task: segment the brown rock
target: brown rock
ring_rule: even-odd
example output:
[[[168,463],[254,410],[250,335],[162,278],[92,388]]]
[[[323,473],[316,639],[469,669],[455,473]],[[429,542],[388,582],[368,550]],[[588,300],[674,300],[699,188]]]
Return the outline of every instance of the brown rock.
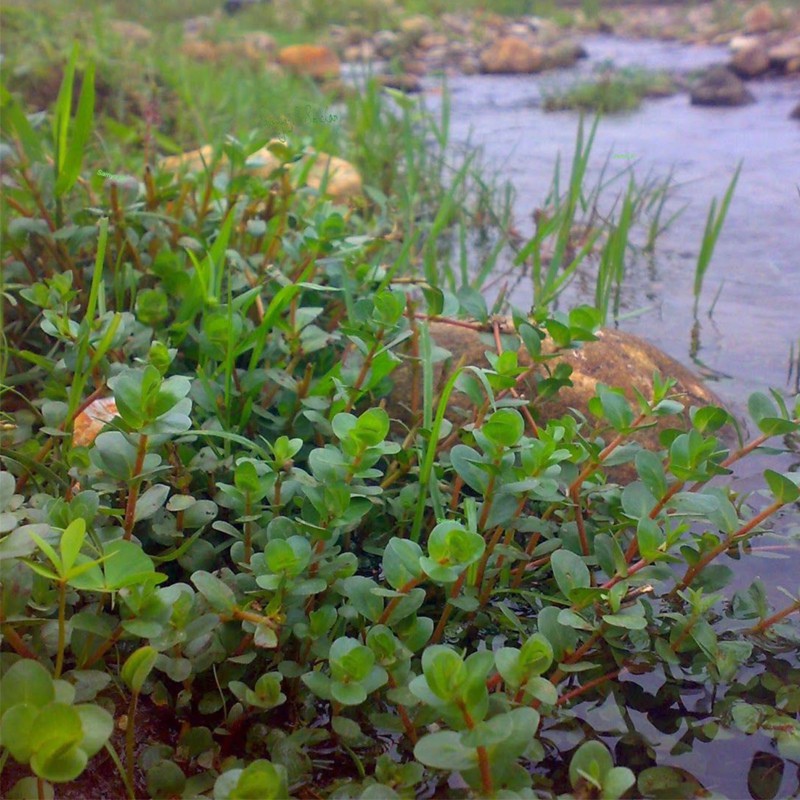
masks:
[[[374,45],[368,41],[364,41],[359,44],[346,47],[343,54],[344,60],[348,62],[369,61],[375,58],[376,54]]]
[[[339,59],[331,49],[322,45],[299,44],[286,47],[280,50],[278,54],[278,60],[280,64],[296,74],[308,76],[316,80],[323,80],[339,77],[341,70]]]
[[[588,410],[588,401],[595,394],[598,383],[621,388],[635,409],[636,390],[652,399],[652,380],[654,371],[678,381],[671,393],[686,407],[721,403],[718,399],[686,368],[651,344],[631,334],[610,330],[599,331],[598,338],[547,363],[552,368],[562,361],[573,368],[571,379],[574,386],[562,388],[557,395],[542,402],[537,400],[537,380],[545,374],[541,366],[517,385],[521,397],[530,400],[532,413],[541,421],[560,417],[576,409],[592,423],[596,421]],[[484,353],[496,351],[492,334],[441,322],[430,322],[429,329],[433,342],[451,353],[450,357],[434,365],[434,392],[438,393],[455,365],[464,356],[464,364],[490,368]],[[387,407],[390,416],[397,421],[395,430],[399,433],[412,425],[416,416],[413,406],[422,395],[422,371],[409,359],[392,373],[393,388]],[[446,417],[456,426],[466,424],[474,420],[476,410],[465,394],[456,391],[451,397]],[[649,450],[660,450],[658,436],[663,429],[687,424],[689,414],[684,414],[682,421],[675,417],[665,417],[659,423],[636,434],[634,438]],[[520,345],[518,356],[520,366],[532,363],[524,345]],[[617,477],[626,480],[634,479],[632,470],[624,470]],[[511,325],[507,324],[502,332],[516,336]]]
[[[430,50],[437,48],[447,47],[449,40],[447,36],[443,34],[427,34],[419,40],[418,46],[424,50]]]
[[[503,37],[494,41],[480,56],[481,68],[484,73],[497,74],[526,74],[540,71],[544,66],[544,51],[539,47],[533,46],[525,40],[518,37]]]
[[[356,168],[346,160],[324,153],[319,153],[306,178],[306,185],[318,191],[327,178],[325,193],[338,202],[345,201],[361,193],[362,189],[362,179]],[[213,146],[207,145],[196,150],[162,159],[159,163],[160,168],[169,172],[202,172],[214,165],[215,169],[222,168],[227,164],[224,156],[213,162]],[[270,179],[283,162],[266,147],[249,156],[246,166],[249,172],[265,179]],[[309,152],[299,161],[304,165],[315,153]]]
[[[736,106],[754,102],[753,95],[749,92],[740,79],[725,67],[713,67],[708,69],[691,91],[691,103],[695,105],[724,106]]]
[[[800,68],[796,65],[800,60],[800,37],[795,37],[784,42],[769,49],[768,54],[770,65],[786,73],[797,72]]]
[[[400,26],[400,30],[403,35],[404,40],[410,44],[416,44],[424,36],[433,31],[433,21],[428,17],[424,15],[414,15],[401,21]]]
[[[775,16],[768,2],[761,2],[746,12],[743,18],[745,32],[752,33],[766,32],[774,28],[776,23]]]
[[[798,104],[793,110],[790,114],[790,118],[800,120],[800,103],[798,103]]]
[[[766,48],[758,41],[751,41],[744,46],[734,49],[729,68],[742,78],[751,78],[763,74],[769,69],[770,61]]]

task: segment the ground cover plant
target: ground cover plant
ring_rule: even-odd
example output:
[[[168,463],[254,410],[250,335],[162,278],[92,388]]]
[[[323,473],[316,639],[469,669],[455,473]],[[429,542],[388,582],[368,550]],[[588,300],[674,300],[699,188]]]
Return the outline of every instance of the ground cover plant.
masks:
[[[468,265],[436,270],[446,231],[460,231],[487,199],[458,167],[449,183],[437,180],[411,109],[363,155],[366,173],[377,176],[362,206],[340,206],[305,185],[299,158],[310,142],[292,134],[270,146],[282,163],[268,182],[248,174],[243,165],[265,138],[219,141],[231,165],[228,172],[192,177],[141,169],[135,181],[99,177],[85,156],[92,135],[93,97],[90,65],[72,103],[73,62],[50,115],[29,115],[9,93],[3,92],[4,251],[3,448],[0,478],[0,767],[8,797],[60,796],[100,764],[119,773],[118,796],[235,798],[472,796],[551,797],[696,796],[703,779],[665,765],[628,726],[613,748],[584,721],[582,704],[607,701],[643,712],[662,730],[682,729],[683,745],[741,732],[764,737],[770,748],[750,769],[760,797],[776,796],[782,775],[800,761],[796,594],[773,608],[761,582],[731,592],[732,562],[777,515],[797,508],[797,476],[767,469],[761,494],[738,496],[727,481],[734,464],[798,434],[798,412],[777,393],[754,393],[749,405],[756,438],[731,443],[722,430],[734,421],[722,407],[685,410],[668,377],[653,375],[653,393],[631,405],[615,387],[599,387],[588,415],[541,420],[536,407],[570,377],[548,366],[553,352],[592,339],[603,318],[602,307],[552,311],[560,277],[541,265],[542,230],[555,234],[557,266],[564,263],[574,214],[585,199],[578,170],[556,212],[522,253],[533,261],[540,303],[513,316],[519,337],[500,337]],[[424,324],[433,317],[484,329],[492,369],[455,364],[443,386],[434,385],[431,360],[441,357]],[[391,378],[405,351],[418,361],[423,383],[417,420],[403,428]],[[387,119],[375,87],[349,108],[352,136],[365,142]],[[525,348],[540,368],[539,396],[530,404],[513,391],[525,374],[514,348]],[[630,434],[666,416],[675,420],[656,453],[634,446]],[[685,714],[680,693],[686,685],[716,687],[706,715]],[[86,436],[82,414],[98,399],[114,400],[104,431]],[[161,708],[180,724],[175,736],[143,735],[144,715]],[[444,414],[456,386],[473,398],[473,412],[455,429]],[[619,258],[636,193],[630,190],[605,259]],[[609,469],[632,462],[639,479],[623,487]],[[637,683],[637,676],[659,677],[658,693]],[[579,139],[575,161],[588,157]]]

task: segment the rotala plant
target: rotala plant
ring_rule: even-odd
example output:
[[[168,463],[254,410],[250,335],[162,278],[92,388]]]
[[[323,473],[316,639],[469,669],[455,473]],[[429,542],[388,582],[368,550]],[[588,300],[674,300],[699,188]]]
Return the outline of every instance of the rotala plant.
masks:
[[[483,797],[657,797],[704,792],[703,778],[678,769],[629,722],[632,709],[691,744],[740,734],[762,736],[772,761],[753,765],[752,778],[765,796],[778,767],[800,760],[798,669],[782,654],[798,644],[796,594],[777,606],[760,581],[731,590],[734,566],[760,532],[797,514],[798,474],[765,468],[760,493],[740,495],[729,481],[734,463],[794,446],[800,410],[776,392],[753,394],[748,408],[756,436],[731,446],[726,430],[733,418],[721,407],[686,408],[670,377],[654,374],[651,393],[629,399],[620,388],[599,384],[586,412],[542,419],[540,403],[569,381],[569,368],[551,366],[552,355],[594,337],[602,313],[595,309],[515,314],[516,341],[501,352],[478,292],[400,280],[388,258],[408,259],[411,245],[382,239],[366,211],[336,208],[290,170],[301,144],[288,142],[273,181],[256,180],[236,170],[214,182],[146,174],[141,196],[124,205],[112,184],[89,208],[81,195],[63,192],[62,224],[50,213],[58,194],[43,166],[47,145],[17,107],[3,122],[11,151],[7,200],[17,219],[4,230],[5,290],[16,305],[7,317],[0,514],[1,784],[9,797],[48,797],[54,784],[74,781],[90,797],[101,749],[118,769],[120,797],[407,798],[424,795]],[[481,327],[466,314],[487,318],[489,368],[461,362],[435,381],[434,363],[445,356],[425,324],[430,318]],[[422,380],[418,397],[398,397],[391,382],[409,344]],[[75,437],[95,399],[114,400],[115,415],[98,436]],[[600,736],[586,719],[599,702],[618,709],[621,732]],[[689,714],[680,697],[685,686],[711,686],[703,714]],[[566,226],[581,198],[574,192],[554,229],[564,264]],[[645,451],[633,434],[669,419],[658,446]],[[535,371],[537,396],[520,398],[517,387]],[[539,271],[540,289],[551,296],[560,278]],[[632,465],[635,480],[620,486],[613,469]],[[630,677],[645,674],[662,688],[654,695]],[[177,726],[155,726],[160,707]]]

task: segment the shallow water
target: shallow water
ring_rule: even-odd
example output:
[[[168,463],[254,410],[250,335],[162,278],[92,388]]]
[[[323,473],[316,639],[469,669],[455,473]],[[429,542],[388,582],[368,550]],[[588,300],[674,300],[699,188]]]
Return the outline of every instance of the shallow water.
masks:
[[[800,98],[800,80],[783,78],[748,82],[757,103],[737,108],[692,107],[686,93],[645,101],[637,112],[604,117],[599,126],[585,184],[593,187],[608,156],[620,179],[603,194],[609,205],[625,187],[629,168],[641,182],[648,174],[663,180],[673,170],[675,187],[662,218],[688,203],[686,210],[658,241],[654,257],[629,251],[619,326],[647,338],[706,377],[724,402],[743,417],[749,393],[773,387],[792,397],[787,375],[792,344],[796,359],[800,335],[800,124],[788,116]],[[556,85],[570,84],[608,59],[618,67],[633,66],[687,72],[726,61],[726,48],[644,40],[629,41],[602,34],[582,39],[589,56],[572,69],[532,76],[462,76],[449,79],[452,139],[456,146],[468,143],[483,148],[488,167],[512,182],[516,190],[515,223],[525,237],[533,234],[532,210],[544,204],[559,152],[564,187],[580,118],[576,112],[545,113],[541,109],[542,96]],[[711,200],[722,197],[741,158],[744,163],[729,213],[704,282],[693,348],[693,287],[695,266]],[[794,590],[800,557],[795,534],[792,558],[751,563],[750,579],[759,574]],[[800,470],[800,454],[782,456],[780,468],[773,459],[752,459],[743,468],[741,490],[757,488],[763,468]],[[561,306],[593,301],[594,277],[590,268],[562,295]],[[515,285],[508,298],[519,309],[529,309],[533,298],[529,280]],[[786,532],[800,527],[797,508],[783,517],[780,527]],[[440,101],[434,93],[425,102],[435,113]],[[632,237],[636,245],[645,243],[641,233]],[[719,291],[711,319],[707,313]]]
[[[615,170],[632,169],[641,181],[648,174],[665,179],[672,169],[677,186],[662,218],[688,203],[678,222],[659,239],[654,257],[630,252],[621,302],[620,327],[649,339],[672,356],[703,374],[723,401],[742,418],[750,392],[774,387],[791,399],[795,378],[787,382],[790,348],[800,345],[800,124],[788,117],[800,98],[800,80],[772,79],[748,83],[757,103],[739,108],[692,107],[686,94],[644,102],[638,111],[601,120],[587,175],[587,186],[593,186],[608,155]],[[569,84],[610,58],[617,67],[635,66],[684,72],[727,61],[725,48],[688,46],[673,42],[627,41],[605,35],[582,40],[590,56],[571,70],[536,76],[472,76],[449,79],[453,144],[482,146],[488,166],[516,187],[515,224],[525,237],[533,234],[532,212],[545,201],[559,152],[562,160],[562,188],[573,152],[579,118],[576,112],[545,113],[541,109],[542,95],[557,85]],[[774,751],[766,737],[737,735],[684,748],[675,747],[682,731],[666,737],[630,708],[628,721],[658,753],[658,764],[687,768],[707,787],[728,797],[749,797],[748,773],[758,751]],[[737,590],[761,576],[778,608],[787,603],[778,586],[797,592],[800,567],[800,506],[784,509],[772,532],[753,541],[755,556],[733,563]],[[693,346],[694,270],[712,197],[721,199],[741,158],[745,162],[724,228],[704,282]],[[751,492],[763,485],[763,468],[800,472],[800,454],[788,452],[778,458],[750,457],[742,464],[736,487]],[[591,267],[563,294],[562,307],[593,301],[594,279]],[[533,300],[530,281],[516,284],[508,299],[519,309],[529,309]],[[586,704],[581,711],[591,727],[603,732],[601,704]],[[799,790],[798,777],[789,766],[777,796],[790,796]],[[605,196],[613,199],[628,183],[625,174]],[[611,723],[609,745],[627,728]],[[425,99],[432,112],[438,110],[439,96],[434,92]],[[719,291],[712,318],[706,314]]]

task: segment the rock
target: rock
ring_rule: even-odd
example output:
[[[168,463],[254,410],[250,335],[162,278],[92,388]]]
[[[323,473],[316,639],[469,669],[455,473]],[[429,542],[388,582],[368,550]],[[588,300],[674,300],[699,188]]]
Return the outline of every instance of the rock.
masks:
[[[521,397],[533,401],[532,414],[541,422],[571,413],[573,408],[587,417],[590,425],[597,420],[588,412],[588,401],[594,394],[598,384],[622,388],[634,407],[637,389],[647,398],[652,398],[652,379],[654,371],[678,381],[672,392],[686,407],[721,403],[718,399],[686,368],[651,344],[631,334],[603,329],[598,338],[547,363],[552,370],[560,361],[572,367],[572,387],[563,387],[555,397],[536,402],[537,381],[546,374],[541,367],[520,382],[517,387]],[[434,392],[441,388],[454,366],[464,356],[465,364],[488,368],[485,351],[495,351],[493,334],[442,322],[429,322],[429,329],[433,342],[451,353],[450,358],[434,363]],[[422,370],[414,367],[410,358],[390,375],[394,387],[388,399],[387,410],[396,423],[395,429],[399,434],[412,425],[419,410],[418,399],[422,397]],[[446,417],[457,426],[474,420],[475,408],[465,394],[456,391],[451,397]],[[659,435],[664,429],[678,427],[680,421],[674,417],[665,417],[657,425],[637,433],[634,438],[650,450],[660,450]],[[518,352],[519,364],[524,366],[533,363],[522,344]],[[512,341],[516,336],[512,326],[505,322],[503,331]],[[634,476],[630,467],[620,477],[630,481]],[[683,423],[688,424],[688,414],[683,414]]]
[[[469,54],[462,58],[459,64],[459,68],[464,75],[472,75],[477,74],[480,70],[480,61],[476,56]]]
[[[798,104],[793,110],[790,114],[790,118],[800,120],[800,103],[798,103]]]
[[[124,40],[126,44],[131,44],[141,46],[149,44],[153,38],[153,34],[149,29],[144,26],[134,22],[125,20],[111,20],[108,27],[117,35]]]
[[[776,23],[775,16],[768,2],[761,2],[746,12],[743,18],[744,28],[747,33],[758,33],[767,32],[774,28]]]
[[[449,40],[447,36],[443,34],[427,34],[419,40],[418,47],[424,50],[431,50],[437,48],[446,48],[449,42]]]
[[[407,93],[418,93],[422,91],[422,84],[418,76],[409,74],[401,74],[397,75],[382,75],[377,77],[378,84],[384,87],[398,90]]]
[[[528,36],[531,32],[531,30],[527,24],[523,23],[511,23],[506,30],[506,35],[524,38]]]
[[[424,15],[414,15],[401,21],[400,26],[400,30],[403,35],[405,41],[414,46],[424,36],[433,31],[433,21],[428,17]]]
[[[459,37],[469,37],[473,29],[473,22],[470,17],[449,13],[445,13],[440,18],[440,23],[445,29]]]
[[[729,68],[739,76],[745,78],[751,78],[763,74],[769,69],[770,61],[767,51],[761,42],[756,40],[750,42],[745,46],[734,49]]]
[[[795,37],[773,47],[768,50],[768,54],[770,65],[788,74],[800,71],[800,37]]]
[[[336,202],[345,201],[361,193],[362,187],[362,179],[355,167],[343,159],[320,152],[310,170],[306,179],[306,185],[319,191],[327,172],[326,194],[331,196]],[[223,155],[213,162],[214,150],[210,144],[204,147],[178,155],[161,159],[159,163],[160,168],[168,172],[202,172],[213,166],[217,169],[225,167],[227,160]],[[252,174],[268,179],[283,162],[266,147],[249,156],[246,166],[248,171]],[[299,161],[302,165],[315,154],[310,151]]]
[[[366,41],[359,44],[346,47],[343,54],[344,60],[348,62],[371,61],[376,57],[376,53],[374,45],[370,41]]]
[[[322,45],[299,44],[286,47],[281,49],[278,54],[278,62],[290,71],[296,74],[307,76],[319,81],[339,77],[341,70],[339,59],[331,49]]]
[[[691,90],[691,103],[695,105],[722,106],[738,106],[754,102],[754,97],[747,89],[742,81],[725,67],[713,67],[708,69]]]
[[[390,59],[398,52],[399,46],[399,37],[395,32],[387,30],[377,31],[372,40],[375,51],[380,58],[386,59]]]
[[[482,52],[480,58],[481,68],[484,73],[497,74],[526,74],[540,71],[544,66],[544,52],[542,48],[530,45],[526,40],[516,37],[501,37],[493,42],[490,47]]]

